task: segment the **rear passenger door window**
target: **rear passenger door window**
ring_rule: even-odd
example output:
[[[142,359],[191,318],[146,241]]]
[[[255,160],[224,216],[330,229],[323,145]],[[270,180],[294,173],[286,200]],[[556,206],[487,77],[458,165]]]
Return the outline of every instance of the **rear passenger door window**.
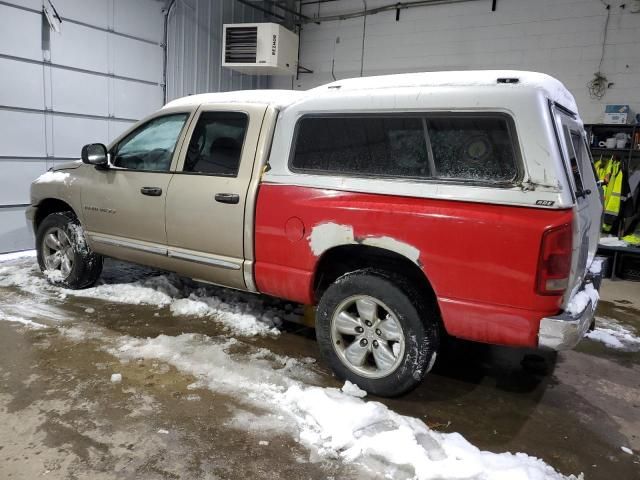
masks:
[[[418,179],[438,179],[468,182],[512,182],[519,176],[512,129],[505,115],[432,115],[408,114],[401,115],[306,116],[299,120],[291,163],[292,170],[308,173],[337,174],[356,176],[396,177]]]
[[[248,123],[248,115],[241,112],[205,112],[201,113],[190,140],[186,154],[183,168],[183,172],[223,176],[237,176],[244,140]]]

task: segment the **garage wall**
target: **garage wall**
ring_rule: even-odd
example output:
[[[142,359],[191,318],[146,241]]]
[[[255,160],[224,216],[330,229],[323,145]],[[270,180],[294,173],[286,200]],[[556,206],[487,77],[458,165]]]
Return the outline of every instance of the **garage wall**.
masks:
[[[24,211],[29,201],[29,185],[32,180],[55,164],[78,158],[82,145],[91,142],[108,143],[134,122],[162,106],[163,18],[161,0],[52,0],[63,21],[60,34],[52,31],[41,13],[42,0],[2,0],[0,4],[0,170],[0,253],[33,247],[33,239],[24,217]]]
[[[521,69],[545,72],[559,78],[575,95],[584,120],[588,122],[601,121],[605,103],[630,103],[635,112],[640,112],[640,14],[631,12],[640,2],[619,0],[603,2],[611,4],[608,33],[602,70],[614,85],[601,100],[590,99],[586,85],[598,70],[607,11],[601,0],[497,0],[497,11],[491,12],[491,0],[477,0],[401,10],[398,22],[395,10],[368,16],[358,18],[305,25],[301,38],[301,64],[315,72],[310,75],[301,75],[295,88],[305,89],[332,81],[332,61],[336,79],[360,76],[361,58],[363,62],[363,75],[423,71],[485,69]],[[316,17],[363,10],[365,3],[369,11],[381,5],[395,4],[393,0],[344,0],[311,5],[305,0],[304,14]],[[363,55],[363,29],[365,38]]]
[[[191,94],[244,89],[268,88],[268,78],[241,74],[221,67],[223,24],[229,23],[265,22],[262,12],[234,0],[177,0],[169,18],[168,31],[167,91],[169,100]]]

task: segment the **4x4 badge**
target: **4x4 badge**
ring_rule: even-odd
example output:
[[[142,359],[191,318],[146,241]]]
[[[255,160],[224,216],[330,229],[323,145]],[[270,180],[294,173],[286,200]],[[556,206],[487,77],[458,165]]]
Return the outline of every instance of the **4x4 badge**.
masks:
[[[537,200],[536,203],[536,205],[547,206],[553,206],[555,202],[556,201],[544,200]]]

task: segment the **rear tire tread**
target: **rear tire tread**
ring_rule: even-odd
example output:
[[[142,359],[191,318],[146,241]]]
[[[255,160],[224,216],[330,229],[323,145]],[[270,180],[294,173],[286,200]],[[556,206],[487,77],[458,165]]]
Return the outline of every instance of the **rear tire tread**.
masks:
[[[396,273],[373,268],[367,268],[348,273],[337,279],[324,293],[318,305],[316,324],[316,332],[321,354],[339,378],[351,381],[370,393],[385,397],[398,396],[415,388],[422,380],[434,363],[439,342],[439,312],[434,302],[427,298],[404,277]],[[366,378],[355,373],[342,363],[332,346],[331,331],[331,319],[335,308],[343,299],[356,294],[365,294],[377,297],[392,308],[403,325],[405,333],[405,359],[395,371],[385,377],[373,379]]]

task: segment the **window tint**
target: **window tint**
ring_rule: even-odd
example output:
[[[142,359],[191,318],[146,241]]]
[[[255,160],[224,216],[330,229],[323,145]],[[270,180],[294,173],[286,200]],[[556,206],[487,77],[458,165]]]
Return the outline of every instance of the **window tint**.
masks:
[[[488,181],[509,181],[514,180],[517,174],[513,145],[506,120],[499,117],[465,117],[444,117],[428,119],[427,126],[436,170],[438,177],[443,178]]]
[[[243,143],[248,123],[248,118],[246,114],[237,112],[203,112],[200,116],[191,138],[185,160],[183,171],[188,172],[227,176],[236,176],[238,171]]]
[[[420,177],[429,176],[428,159],[423,123],[419,117],[371,117],[319,118],[307,117],[300,121],[293,164],[296,169],[371,175]]]
[[[511,181],[517,177],[517,169],[513,144],[506,118],[499,116],[444,116],[430,117],[414,115],[405,117],[394,116],[304,117],[299,121],[292,167],[299,170],[361,175],[422,178],[436,178],[488,181]]]
[[[133,132],[119,143],[112,152],[112,161],[115,166],[135,170],[158,171],[169,171],[172,158],[178,138],[188,116],[187,112],[155,118]]]

